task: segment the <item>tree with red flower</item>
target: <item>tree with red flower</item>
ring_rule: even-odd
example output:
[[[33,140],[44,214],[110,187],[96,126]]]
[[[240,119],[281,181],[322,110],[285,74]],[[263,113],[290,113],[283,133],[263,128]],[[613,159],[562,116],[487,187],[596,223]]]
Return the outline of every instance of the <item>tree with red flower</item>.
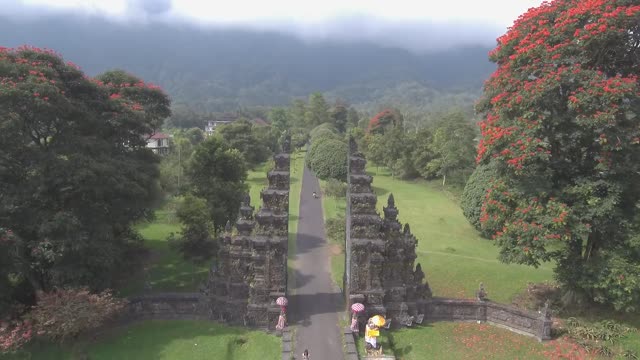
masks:
[[[134,76],[118,71],[108,72],[95,79],[86,76],[79,68],[52,51],[29,47],[21,47],[16,49],[0,48],[0,302],[15,289],[22,290],[21,299],[33,298],[36,290],[47,291],[55,287],[86,286],[93,290],[100,290],[110,286],[118,272],[123,270],[131,247],[141,239],[132,227],[135,222],[145,217],[156,198],[158,158],[146,148],[146,137],[160,127],[163,121],[170,113],[168,96],[155,86],[146,84]],[[3,261],[4,250],[11,251],[10,261]],[[9,308],[0,305],[0,312]]]
[[[557,279],[568,289],[584,295],[594,301],[610,304],[619,309],[635,310],[640,302],[640,270],[636,265],[640,259],[640,245],[632,237],[638,233],[637,224],[640,194],[640,147],[637,140],[640,134],[640,3],[628,0],[556,0],[531,9],[517,19],[490,54],[490,58],[499,67],[486,83],[477,109],[486,115],[480,125],[482,136],[477,153],[477,161],[481,164],[496,163],[499,168],[483,202],[481,220],[485,228],[498,229],[493,237],[500,248],[502,261],[538,266],[543,261],[555,260]],[[626,273],[622,281],[619,273]]]
[[[386,131],[402,125],[403,119],[402,114],[398,110],[394,109],[384,109],[378,113],[370,119],[368,127],[367,132],[371,134],[382,134]]]

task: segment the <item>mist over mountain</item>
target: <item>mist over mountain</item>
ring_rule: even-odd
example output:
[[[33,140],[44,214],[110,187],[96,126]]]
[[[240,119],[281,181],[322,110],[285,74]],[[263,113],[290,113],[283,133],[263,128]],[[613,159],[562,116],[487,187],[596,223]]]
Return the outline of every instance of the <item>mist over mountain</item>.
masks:
[[[444,49],[439,46],[430,51],[417,52],[391,45],[384,46],[365,39],[345,35],[345,41],[337,41],[335,37],[304,39],[280,32],[214,27],[205,28],[178,22],[117,22],[94,16],[46,16],[27,18],[0,17],[0,45],[12,47],[24,44],[54,49],[92,75],[114,68],[125,69],[165,88],[176,103],[183,103],[204,111],[225,111],[247,106],[287,105],[294,97],[306,97],[310,92],[321,91],[332,97],[340,97],[353,104],[370,105],[392,101],[420,103],[422,96],[445,96],[458,93],[470,98],[479,93],[482,83],[495,68],[487,59],[488,45],[458,45]]]

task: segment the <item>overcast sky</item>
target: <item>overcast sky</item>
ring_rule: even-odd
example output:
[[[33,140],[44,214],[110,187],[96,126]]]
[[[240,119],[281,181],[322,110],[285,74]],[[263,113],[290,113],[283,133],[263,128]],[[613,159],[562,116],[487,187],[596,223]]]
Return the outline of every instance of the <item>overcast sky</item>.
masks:
[[[406,0],[325,0],[321,1],[297,0],[0,0],[0,14],[35,16],[44,13],[68,13],[102,15],[115,20],[126,21],[177,21],[205,25],[241,27],[289,32],[307,38],[361,39],[379,41],[412,49],[430,41],[441,43],[472,43],[495,44],[495,38],[504,32],[518,16],[531,7],[539,6],[543,0],[456,0],[452,1]]]

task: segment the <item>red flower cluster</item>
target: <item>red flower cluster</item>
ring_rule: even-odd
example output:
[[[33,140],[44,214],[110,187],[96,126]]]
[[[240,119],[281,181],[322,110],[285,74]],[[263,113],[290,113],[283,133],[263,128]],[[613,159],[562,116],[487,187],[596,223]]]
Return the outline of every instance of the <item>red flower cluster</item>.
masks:
[[[25,344],[30,341],[33,335],[33,331],[32,324],[28,321],[22,321],[24,322],[4,323],[0,324],[0,352],[7,352],[16,350],[20,348]]]
[[[367,131],[369,133],[377,129],[382,126],[390,125],[391,124],[396,126],[398,121],[396,113],[390,109],[385,109],[374,116],[370,119],[369,124]]]
[[[15,240],[15,236],[12,230],[0,227],[0,243],[6,243],[11,242]]]
[[[492,158],[500,158],[515,171],[522,170],[529,162],[546,161],[553,152],[546,143],[531,143],[514,149],[513,144],[521,137],[544,138],[540,133],[549,126],[549,121],[557,118],[551,116],[549,107],[564,108],[584,127],[611,126],[629,111],[629,98],[640,97],[640,84],[636,75],[628,73],[611,74],[589,59],[587,52],[592,47],[606,46],[610,42],[605,39],[618,39],[622,43],[638,20],[640,5],[630,5],[626,3],[604,0],[556,0],[531,9],[517,20],[507,33],[498,39],[498,45],[489,55],[500,66],[485,84],[485,97],[478,104],[479,109],[486,111],[486,119],[480,123],[482,138],[478,147],[477,162]]]
[[[51,50],[25,46],[17,48],[0,48],[0,62],[5,62],[13,65],[15,71],[0,74],[0,95],[5,91],[24,91],[32,94],[33,102],[30,106],[34,109],[42,108],[42,111],[50,111],[46,108],[51,100],[57,99],[56,102],[64,102],[67,86],[63,85],[60,76],[62,71],[79,70],[78,66],[69,61],[65,63],[60,55]],[[122,112],[132,111],[141,112],[145,110],[141,104],[131,99],[135,89],[163,92],[158,86],[141,80],[136,80],[120,84],[112,83],[106,83],[79,73],[73,76],[81,76],[97,85],[98,94],[103,93],[107,95],[109,99],[118,101],[116,106],[120,106]]]

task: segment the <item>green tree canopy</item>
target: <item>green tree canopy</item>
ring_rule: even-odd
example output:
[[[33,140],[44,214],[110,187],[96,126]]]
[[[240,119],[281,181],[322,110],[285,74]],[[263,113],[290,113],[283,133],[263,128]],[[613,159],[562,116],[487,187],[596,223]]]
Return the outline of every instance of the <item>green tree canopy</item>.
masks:
[[[476,134],[473,125],[465,119],[463,114],[459,112],[455,112],[447,115],[438,123],[434,129],[430,147],[434,155],[433,159],[426,164],[426,169],[432,173],[443,178],[443,185],[445,184],[446,176],[454,172],[471,172],[473,168],[473,161],[475,150],[475,144],[474,139]]]
[[[360,117],[357,111],[357,110],[352,107],[351,106],[348,110],[347,117],[347,128],[357,128],[360,120]]]
[[[17,49],[0,48],[0,175],[0,226],[12,231],[16,237],[11,246],[16,266],[8,272],[0,269],[0,276],[11,275],[14,284],[26,279],[33,289],[50,289],[55,286],[86,285],[96,289],[110,286],[114,277],[124,266],[130,245],[140,239],[130,226],[146,215],[157,194],[158,158],[146,148],[146,138],[162,125],[164,118],[170,114],[168,97],[158,88],[122,71],[108,72],[95,79],[88,77],[73,64],[64,62],[60,55],[28,46]]]
[[[348,118],[349,114],[347,106],[341,101],[336,101],[335,105],[331,109],[329,113],[329,119],[331,124],[336,128],[338,132],[343,133],[346,131]]]
[[[193,146],[197,145],[203,141],[204,141],[205,137],[204,131],[199,128],[191,128],[185,132],[184,136],[190,141]]]
[[[182,225],[181,233],[177,238],[174,233],[170,238],[169,242],[171,246],[183,254],[185,258],[199,260],[205,260],[211,258],[214,254],[216,248],[216,244],[214,240],[215,232],[206,200],[196,197],[191,194],[187,194],[180,202],[176,214]]]
[[[239,150],[231,148],[227,143],[216,137],[210,137],[196,148],[187,168],[187,175],[193,188],[194,195],[205,200],[207,205],[214,229],[218,231],[223,228],[227,221],[236,219],[242,197],[248,189],[245,183],[247,176],[247,168],[242,155]]]
[[[309,139],[309,133],[303,128],[293,128],[290,130],[291,138],[291,142],[292,146],[298,149],[299,149],[306,145]]]
[[[310,95],[308,105],[306,109],[305,116],[305,123],[310,127],[318,126],[318,125],[329,122],[329,106],[321,93],[317,92]]]
[[[366,153],[367,159],[377,166],[385,166],[385,155],[386,151],[384,137],[382,134],[368,134],[365,141],[366,147]]]
[[[432,170],[428,165],[436,156],[433,150],[432,145],[433,138],[432,129],[424,128],[419,130],[416,134],[412,152],[413,165],[417,172],[425,179],[432,179],[435,175]]]
[[[272,153],[269,147],[271,145],[271,138],[257,135],[257,127],[245,119],[240,119],[230,124],[222,126],[216,133],[216,136],[224,141],[232,148],[239,150],[248,165],[252,167],[266,161]]]
[[[313,127],[306,123],[306,119],[307,105],[304,100],[300,99],[294,99],[288,109],[288,117],[290,121],[291,128],[304,128],[309,129]]]
[[[324,180],[333,179],[339,180],[345,182],[347,174],[347,145],[342,141],[336,139],[324,138],[317,141],[313,142],[307,156],[307,165],[319,178]]]
[[[280,107],[274,107],[269,113],[268,117],[272,127],[280,133],[290,128],[291,124],[288,113],[284,108]]]
[[[556,277],[566,288],[585,295],[591,300],[612,305],[620,309],[637,310],[640,299],[639,245],[631,236],[636,233],[640,194],[640,86],[639,81],[640,7],[637,2],[625,0],[599,1],[557,0],[530,10],[519,18],[506,34],[498,39],[498,45],[489,56],[499,67],[486,84],[478,109],[487,115],[481,123],[482,137],[476,157],[481,164],[496,159],[504,170],[504,175],[495,181],[484,202],[481,223],[500,229],[494,236],[503,261],[538,266],[542,261],[557,260]]]

